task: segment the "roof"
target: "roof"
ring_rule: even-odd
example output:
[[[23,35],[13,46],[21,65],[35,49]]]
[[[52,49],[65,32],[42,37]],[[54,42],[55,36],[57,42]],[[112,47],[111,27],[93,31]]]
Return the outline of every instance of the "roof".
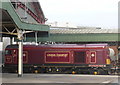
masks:
[[[51,34],[73,34],[86,33],[118,33],[118,29],[98,29],[92,28],[94,29],[90,28],[90,29],[85,28],[87,29],[81,28],[51,28],[50,31]]]
[[[39,47],[42,49],[43,48],[52,48],[50,49],[55,48],[67,48],[65,49],[70,48],[104,48],[108,46],[108,44],[56,44],[50,45],[46,45],[42,44],[44,45],[24,45],[25,48],[38,48],[36,47],[40,48]],[[14,48],[12,49],[17,48],[18,48],[18,45],[16,44],[14,45],[9,45],[5,48],[10,49]]]
[[[34,8],[36,11],[37,16],[45,22],[45,18],[46,19],[42,10],[40,3],[38,3],[38,1],[38,0],[37,1],[37,2],[33,2],[32,2],[34,6]]]

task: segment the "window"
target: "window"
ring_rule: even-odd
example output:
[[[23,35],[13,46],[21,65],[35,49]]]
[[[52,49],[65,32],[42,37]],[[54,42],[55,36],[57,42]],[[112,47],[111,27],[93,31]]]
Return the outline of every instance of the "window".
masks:
[[[5,55],[12,55],[12,50],[6,50],[5,53]]]

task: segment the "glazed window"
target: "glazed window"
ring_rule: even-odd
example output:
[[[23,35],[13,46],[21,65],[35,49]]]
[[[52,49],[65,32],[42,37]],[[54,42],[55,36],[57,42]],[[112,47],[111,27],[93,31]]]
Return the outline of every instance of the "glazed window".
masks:
[[[12,51],[10,50],[6,50],[5,53],[5,55],[12,55]]]

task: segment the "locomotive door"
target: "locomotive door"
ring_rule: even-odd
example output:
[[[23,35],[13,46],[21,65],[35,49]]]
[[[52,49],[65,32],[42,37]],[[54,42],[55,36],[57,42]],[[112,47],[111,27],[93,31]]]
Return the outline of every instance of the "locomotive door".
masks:
[[[86,51],[86,63],[89,64],[95,64],[96,62],[96,51]]]
[[[27,51],[23,51],[23,63],[27,63],[28,61],[28,52]]]
[[[96,51],[90,51],[90,57],[89,55],[90,59],[90,63],[92,64],[95,64],[96,62]]]
[[[18,54],[18,50],[13,50],[13,63],[16,64],[18,63],[18,56],[17,58]]]
[[[18,52],[19,51],[15,50],[13,52],[13,63],[16,64],[18,63]],[[28,61],[28,52],[27,51],[23,51],[23,63],[27,63]]]

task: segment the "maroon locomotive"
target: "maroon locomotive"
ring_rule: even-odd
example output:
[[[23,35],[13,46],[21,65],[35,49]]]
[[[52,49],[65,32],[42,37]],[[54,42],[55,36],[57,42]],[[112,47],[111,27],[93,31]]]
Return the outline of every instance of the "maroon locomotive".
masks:
[[[92,73],[96,72],[100,74],[105,74],[110,72],[111,60],[109,54],[109,50],[107,44],[86,44],[82,45],[72,44],[59,44],[55,45],[24,45],[23,48],[23,63],[24,63],[23,67],[23,71],[26,72],[33,72],[50,73]],[[4,69],[9,72],[17,72],[18,60],[18,45],[10,45],[6,47],[5,52],[5,58]]]

